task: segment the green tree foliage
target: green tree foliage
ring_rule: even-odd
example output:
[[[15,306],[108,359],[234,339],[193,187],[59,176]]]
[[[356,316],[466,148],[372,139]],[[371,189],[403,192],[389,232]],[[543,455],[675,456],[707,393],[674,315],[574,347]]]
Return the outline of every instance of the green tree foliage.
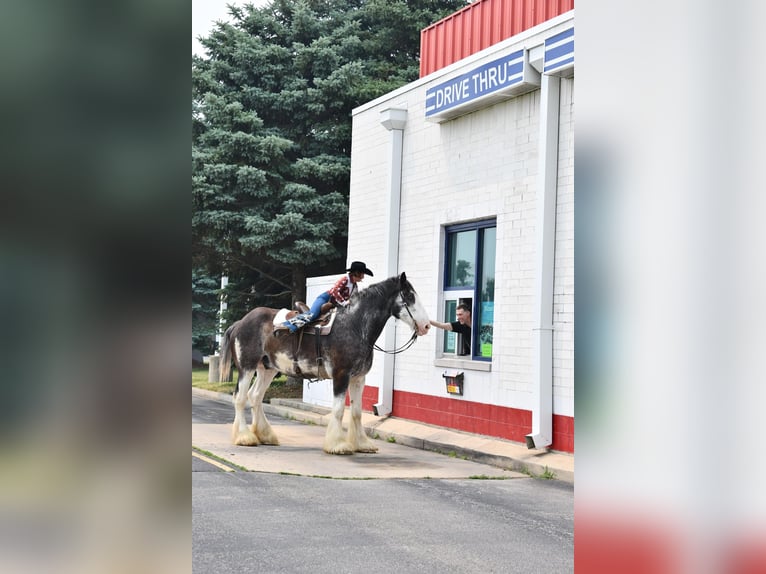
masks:
[[[192,57],[193,263],[214,276],[225,272],[241,294],[244,281],[261,284],[245,304],[273,303],[280,294],[291,293],[293,299],[304,299],[306,273],[331,272],[345,268],[350,162],[352,109],[418,78],[420,30],[465,5],[466,1],[312,0],[275,0],[265,7],[229,7],[232,23],[219,23],[208,37],[200,39],[208,57]]]
[[[457,262],[455,273],[455,277],[458,285],[463,286],[473,285],[473,280],[474,274],[470,271],[473,267],[473,262],[466,260],[460,258]]]

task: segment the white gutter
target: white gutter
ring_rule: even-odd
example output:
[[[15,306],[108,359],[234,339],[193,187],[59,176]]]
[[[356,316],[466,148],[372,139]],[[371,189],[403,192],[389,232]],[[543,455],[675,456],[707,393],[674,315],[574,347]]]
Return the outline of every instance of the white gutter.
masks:
[[[386,245],[384,258],[385,264],[384,278],[398,274],[399,236],[403,147],[403,132],[407,118],[407,109],[389,108],[381,112],[380,117],[381,125],[391,132],[390,165],[387,189],[388,200],[386,205],[385,220]],[[387,416],[392,412],[393,398],[395,355],[391,354],[383,354],[383,374],[382,383],[379,388],[378,402],[373,405],[374,414],[378,416]],[[385,326],[383,348],[393,350],[396,346],[396,323],[391,321]]]
[[[556,202],[558,167],[558,143],[560,96],[560,77],[542,74],[541,79],[540,114],[539,168],[537,195],[536,244],[536,268],[534,318],[536,326],[533,330],[535,352],[532,415],[532,432],[525,437],[527,448],[543,448],[552,444],[553,388],[553,296]]]

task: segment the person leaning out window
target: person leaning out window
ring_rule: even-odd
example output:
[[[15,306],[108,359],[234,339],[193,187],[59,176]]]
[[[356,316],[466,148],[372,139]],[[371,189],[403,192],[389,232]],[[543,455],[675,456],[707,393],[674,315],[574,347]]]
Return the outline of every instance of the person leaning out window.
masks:
[[[472,323],[470,307],[464,303],[457,305],[456,314],[457,321],[451,322],[442,322],[431,320],[431,325],[447,331],[455,332],[462,335],[462,347],[458,355],[471,355],[471,327]]]

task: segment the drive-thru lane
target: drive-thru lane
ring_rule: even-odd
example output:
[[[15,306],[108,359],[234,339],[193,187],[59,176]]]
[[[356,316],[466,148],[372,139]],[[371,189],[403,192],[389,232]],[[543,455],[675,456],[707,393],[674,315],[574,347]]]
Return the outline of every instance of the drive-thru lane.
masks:
[[[376,453],[356,453],[352,455],[329,455],[322,451],[325,427],[300,423],[273,416],[268,417],[280,440],[280,446],[263,445],[254,447],[231,445],[231,425],[234,408],[219,401],[192,396],[192,445],[198,453],[210,459],[227,462],[250,471],[348,479],[397,478],[459,478],[482,477],[527,479],[524,474],[443,454],[416,449],[382,440],[374,441],[380,450]]]

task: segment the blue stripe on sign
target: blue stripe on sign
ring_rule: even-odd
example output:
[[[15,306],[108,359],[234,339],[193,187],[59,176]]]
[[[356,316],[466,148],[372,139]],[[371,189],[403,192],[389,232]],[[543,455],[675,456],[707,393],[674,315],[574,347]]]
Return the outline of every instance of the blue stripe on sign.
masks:
[[[545,44],[547,45],[555,43],[568,37],[573,36],[574,32],[574,28],[570,28],[545,40]]]
[[[545,61],[548,62],[555,59],[570,53],[574,52],[574,40],[550,49],[545,51]]]
[[[574,57],[570,57],[570,58],[557,62],[548,66],[544,67],[544,72],[545,72],[561,67],[574,61]]]

